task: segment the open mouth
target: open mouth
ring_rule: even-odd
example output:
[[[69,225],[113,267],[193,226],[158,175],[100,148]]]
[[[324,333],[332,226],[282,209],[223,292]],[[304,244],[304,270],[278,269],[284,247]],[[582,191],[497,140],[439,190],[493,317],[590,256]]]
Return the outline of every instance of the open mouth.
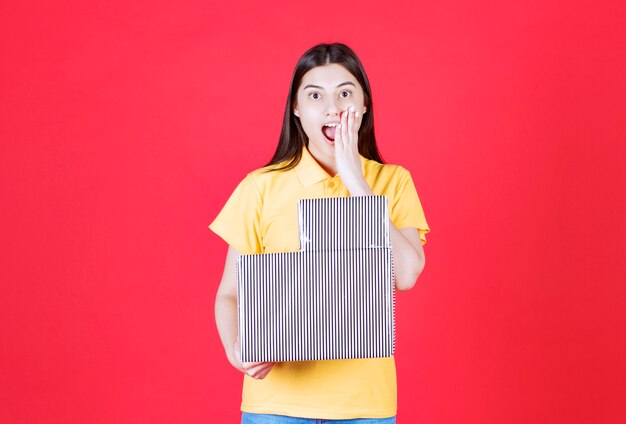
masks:
[[[333,123],[329,124],[325,124],[322,128],[322,132],[327,140],[328,142],[333,143],[335,139],[336,129],[338,123]]]

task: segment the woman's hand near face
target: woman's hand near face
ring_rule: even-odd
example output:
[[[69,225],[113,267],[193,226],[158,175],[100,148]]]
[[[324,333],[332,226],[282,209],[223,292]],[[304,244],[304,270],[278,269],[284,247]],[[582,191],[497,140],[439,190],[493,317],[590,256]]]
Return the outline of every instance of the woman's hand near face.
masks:
[[[240,356],[240,344],[238,336],[231,350],[231,353],[228,358],[232,366],[238,370],[256,379],[262,379],[266,377],[276,363],[277,362],[242,362]]]
[[[343,112],[340,119],[341,122],[336,131],[335,138],[335,159],[337,171],[349,191],[351,195],[373,195],[372,191],[366,182],[363,173],[361,160],[359,156],[358,145],[358,130],[362,119],[362,115],[354,111],[354,107],[350,106],[347,111]]]

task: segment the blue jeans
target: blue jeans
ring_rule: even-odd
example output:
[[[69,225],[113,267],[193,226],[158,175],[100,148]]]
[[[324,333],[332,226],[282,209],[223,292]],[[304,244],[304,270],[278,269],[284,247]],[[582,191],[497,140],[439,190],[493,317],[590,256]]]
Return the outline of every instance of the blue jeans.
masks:
[[[386,418],[374,418],[342,419],[338,420],[330,419],[318,419],[302,418],[270,414],[261,414],[242,412],[242,419],[241,424],[322,424],[326,423],[333,424],[396,424],[396,416]]]

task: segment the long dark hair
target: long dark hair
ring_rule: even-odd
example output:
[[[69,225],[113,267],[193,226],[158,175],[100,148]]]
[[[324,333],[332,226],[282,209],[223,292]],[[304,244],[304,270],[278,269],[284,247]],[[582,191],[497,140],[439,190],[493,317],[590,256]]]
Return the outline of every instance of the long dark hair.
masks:
[[[308,147],[308,139],[299,121],[293,112],[297,96],[297,91],[305,74],[310,70],[318,66],[329,64],[340,64],[354,76],[360,84],[364,93],[364,102],[368,112],[363,115],[358,134],[358,149],[360,154],[365,157],[376,161],[380,163],[384,163],[378,150],[375,139],[373,105],[370,85],[362,63],[351,48],[341,43],[332,44],[319,44],[306,51],[297,63],[293,74],[284,115],[282,128],[277,148],[271,160],[266,166],[278,164],[290,160],[288,164],[280,168],[271,168],[267,171],[282,170],[287,170],[295,167],[301,158],[303,145]]]

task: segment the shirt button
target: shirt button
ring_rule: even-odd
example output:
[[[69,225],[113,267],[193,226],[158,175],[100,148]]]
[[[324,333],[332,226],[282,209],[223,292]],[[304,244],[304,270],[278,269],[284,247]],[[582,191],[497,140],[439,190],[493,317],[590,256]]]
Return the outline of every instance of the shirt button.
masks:
[[[335,183],[332,181],[331,180],[328,184],[328,186],[332,188],[333,187],[335,186]]]

